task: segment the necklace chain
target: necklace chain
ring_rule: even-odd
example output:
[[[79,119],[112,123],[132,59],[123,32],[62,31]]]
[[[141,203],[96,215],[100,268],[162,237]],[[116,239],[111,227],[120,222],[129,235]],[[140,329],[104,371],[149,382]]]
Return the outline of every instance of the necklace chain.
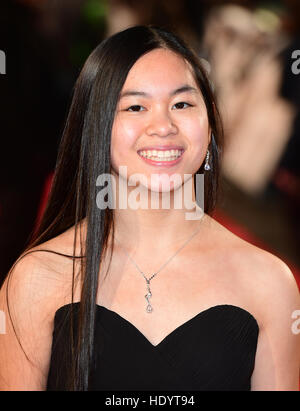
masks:
[[[143,272],[125,249],[121,246],[123,250],[137,269],[143,276],[146,281],[147,293],[145,296],[146,299],[148,304],[147,303],[146,312],[150,313],[154,310],[149,301],[149,298],[153,296],[152,295],[150,288],[150,281],[168,264],[192,239],[200,230],[201,226],[198,229],[194,231],[194,232],[174,254],[160,267],[158,271],[157,271],[148,278],[147,278]],[[121,245],[117,238],[115,237],[116,242],[120,244]]]

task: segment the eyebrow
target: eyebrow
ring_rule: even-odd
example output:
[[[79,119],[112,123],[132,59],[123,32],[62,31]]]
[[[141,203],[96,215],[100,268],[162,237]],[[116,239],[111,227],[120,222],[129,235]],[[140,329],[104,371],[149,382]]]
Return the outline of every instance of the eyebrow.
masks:
[[[174,96],[185,92],[198,92],[200,91],[196,88],[189,85],[185,85],[183,86],[178,88],[174,90],[170,93],[170,96]],[[150,97],[152,96],[148,93],[142,91],[132,90],[128,90],[121,93],[120,98],[131,96],[137,96]]]

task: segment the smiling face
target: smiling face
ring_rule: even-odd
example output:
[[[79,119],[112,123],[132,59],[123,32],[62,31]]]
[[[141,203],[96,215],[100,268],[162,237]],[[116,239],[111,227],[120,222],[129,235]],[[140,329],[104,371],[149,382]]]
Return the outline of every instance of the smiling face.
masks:
[[[140,173],[144,175],[147,182],[147,187],[154,191],[162,191],[165,184],[163,174],[170,176],[175,173],[180,175],[182,183],[185,179],[183,174],[190,174],[194,175],[204,161],[210,139],[207,112],[203,98],[192,73],[192,69],[184,59],[169,50],[161,49],[155,49],[139,58],[129,72],[121,92],[117,107],[112,131],[111,154],[112,168],[115,173],[119,174],[119,166],[127,166],[127,178],[136,173]],[[151,178],[151,174],[155,174],[156,179]],[[176,188],[173,183],[170,188]]]

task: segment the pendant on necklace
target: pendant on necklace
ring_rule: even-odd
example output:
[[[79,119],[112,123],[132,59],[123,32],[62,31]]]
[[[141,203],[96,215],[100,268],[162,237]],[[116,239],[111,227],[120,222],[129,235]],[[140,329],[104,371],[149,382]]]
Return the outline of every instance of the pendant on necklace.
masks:
[[[149,286],[150,282],[149,280],[146,280],[147,284],[147,291],[148,291],[146,295],[145,296],[146,299],[148,304],[146,308],[146,312],[149,313],[150,313],[154,310],[153,309],[149,301],[149,298],[153,297],[152,296],[152,294]]]

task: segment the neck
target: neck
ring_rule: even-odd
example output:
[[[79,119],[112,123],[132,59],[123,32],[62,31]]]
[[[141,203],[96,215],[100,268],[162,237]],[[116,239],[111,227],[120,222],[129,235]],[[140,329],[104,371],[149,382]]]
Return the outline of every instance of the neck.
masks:
[[[127,186],[127,197],[129,205],[123,209],[120,206],[119,186],[116,187],[116,199],[114,212],[115,230],[115,236],[118,242],[130,250],[151,250],[156,251],[176,247],[184,241],[197,230],[201,228],[203,213],[202,209],[196,204],[193,179],[191,178],[180,187],[171,191],[162,193],[154,193],[143,186],[140,190],[140,197],[147,193],[147,200],[142,207],[140,202],[140,208],[132,208],[134,189]],[[188,188],[192,194],[191,199],[184,198],[184,193],[188,192]],[[153,207],[153,198],[157,200],[156,204],[156,208]]]

